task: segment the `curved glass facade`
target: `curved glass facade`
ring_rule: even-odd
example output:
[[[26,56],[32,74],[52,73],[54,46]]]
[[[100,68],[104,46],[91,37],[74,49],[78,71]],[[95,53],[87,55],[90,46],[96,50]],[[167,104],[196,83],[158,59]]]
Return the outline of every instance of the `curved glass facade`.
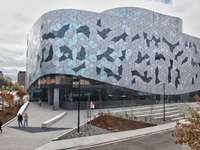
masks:
[[[30,90],[34,88],[37,89],[47,89],[42,91],[43,95],[48,99],[49,104],[53,104],[62,107],[67,103],[66,109],[72,107],[72,103],[76,103],[80,93],[82,101],[89,101],[97,99],[101,101],[113,101],[110,105],[119,104],[117,101],[140,99],[141,101],[147,99],[154,101],[160,101],[163,94],[165,84],[165,94],[168,95],[167,101],[172,102],[181,101],[190,99],[190,93],[200,90],[199,70],[200,68],[199,55],[200,39],[182,33],[182,19],[157,13],[144,9],[138,8],[127,7],[123,8],[116,8],[99,13],[70,9],[56,10],[43,14],[33,26],[28,35],[27,50],[26,88]],[[80,78],[80,90],[79,89],[79,76]]]

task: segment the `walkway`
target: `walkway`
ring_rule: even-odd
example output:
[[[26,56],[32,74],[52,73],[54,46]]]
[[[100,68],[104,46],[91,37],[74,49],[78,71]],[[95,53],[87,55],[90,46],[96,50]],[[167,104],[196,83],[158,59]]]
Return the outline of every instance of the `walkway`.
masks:
[[[53,141],[51,140],[76,127],[77,127],[77,110],[71,111],[61,110],[52,111],[52,106],[47,105],[47,103],[42,103],[42,106],[40,107],[37,102],[30,102],[29,106],[25,112],[27,112],[29,117],[29,126],[24,128],[25,127],[18,127],[17,121],[16,119],[12,122],[3,128],[3,132],[0,136],[0,149],[3,150],[11,150],[15,149],[24,150],[32,150],[37,148],[47,143]],[[42,128],[42,123],[63,112],[67,112],[67,115],[55,124],[46,129]],[[85,118],[80,120],[80,124],[86,122],[86,110],[85,112],[84,110],[80,112],[80,118]]]

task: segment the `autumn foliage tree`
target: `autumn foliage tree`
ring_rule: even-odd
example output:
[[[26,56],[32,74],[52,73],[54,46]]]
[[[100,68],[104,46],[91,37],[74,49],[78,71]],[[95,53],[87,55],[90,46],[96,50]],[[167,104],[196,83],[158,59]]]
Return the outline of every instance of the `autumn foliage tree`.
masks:
[[[196,150],[200,150],[200,114],[199,116],[198,111],[200,111],[200,108],[198,107],[197,106],[195,110],[190,107],[188,110],[190,115],[190,117],[186,117],[186,115],[184,114],[180,115],[185,118],[185,123],[183,123],[177,122],[176,128],[176,132],[173,132],[172,135],[178,137],[178,138],[175,142],[176,144],[180,144],[180,145],[184,144],[189,146],[191,149]],[[196,99],[198,103],[196,104],[200,105],[200,98],[197,94],[194,98]]]
[[[0,94],[0,96],[2,100],[2,110],[3,112],[4,99],[6,95],[6,92],[5,91],[1,91]]]
[[[19,91],[17,91],[16,96],[17,94],[20,98],[20,102],[21,102],[23,97],[25,94],[25,92],[24,91],[21,87]]]
[[[8,95],[7,93],[4,99],[9,105],[9,111],[11,107],[11,103],[12,104],[14,99],[14,95],[10,93]]]

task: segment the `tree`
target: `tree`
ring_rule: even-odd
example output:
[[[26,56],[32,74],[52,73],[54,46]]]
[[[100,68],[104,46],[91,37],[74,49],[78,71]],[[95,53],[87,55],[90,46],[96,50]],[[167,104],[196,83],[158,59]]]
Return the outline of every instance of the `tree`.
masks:
[[[9,106],[9,110],[10,112],[11,103],[13,102],[14,96],[13,94],[9,93],[8,95],[7,93],[4,99],[7,103],[8,101]]]
[[[15,85],[11,82],[8,82],[8,87],[11,88],[13,87],[11,86]]]
[[[12,82],[12,78],[8,76],[4,76],[4,79],[10,82]]]
[[[9,87],[7,85],[6,90],[9,91]]]
[[[17,91],[16,96],[17,94],[20,98],[20,102],[21,102],[23,97],[25,94],[25,92],[24,91],[21,87],[19,91]]]
[[[1,90],[5,90],[5,86],[3,84],[1,87]]]
[[[20,87],[18,82],[15,82],[14,87],[11,89],[16,90],[20,90]]]
[[[19,87],[20,87],[18,82],[15,82],[14,86]]]
[[[194,110],[190,107],[188,110],[190,115],[191,115],[190,117],[186,117],[186,115],[184,114],[180,115],[185,118],[186,123],[183,123],[177,122],[176,128],[176,132],[173,132],[172,135],[173,136],[180,138],[175,141],[176,144],[181,144],[179,145],[185,144],[185,145],[187,144],[191,149],[196,150],[200,149],[200,114],[199,116],[198,112],[200,109],[198,106],[196,109],[197,110]],[[198,103],[196,104],[200,105],[200,97],[197,95],[194,96]]]
[[[8,81],[2,78],[0,78],[0,87],[4,86],[4,87],[8,86]]]
[[[5,91],[1,91],[0,94],[0,96],[2,100],[2,110],[3,112],[4,99],[6,95],[6,92]]]

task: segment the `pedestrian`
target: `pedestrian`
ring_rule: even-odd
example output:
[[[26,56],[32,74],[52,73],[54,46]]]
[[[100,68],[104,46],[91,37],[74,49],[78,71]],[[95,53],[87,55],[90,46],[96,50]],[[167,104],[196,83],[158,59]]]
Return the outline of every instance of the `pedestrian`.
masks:
[[[1,125],[2,127],[2,123],[0,119],[0,129],[2,133]]]
[[[18,124],[19,128],[21,123],[22,126],[23,117],[19,112],[18,117]]]
[[[53,105],[53,110],[56,110],[56,105]]]
[[[41,107],[41,99],[39,99],[39,104]]]
[[[24,116],[24,128],[26,124],[27,127],[28,125],[28,116],[26,112]]]

